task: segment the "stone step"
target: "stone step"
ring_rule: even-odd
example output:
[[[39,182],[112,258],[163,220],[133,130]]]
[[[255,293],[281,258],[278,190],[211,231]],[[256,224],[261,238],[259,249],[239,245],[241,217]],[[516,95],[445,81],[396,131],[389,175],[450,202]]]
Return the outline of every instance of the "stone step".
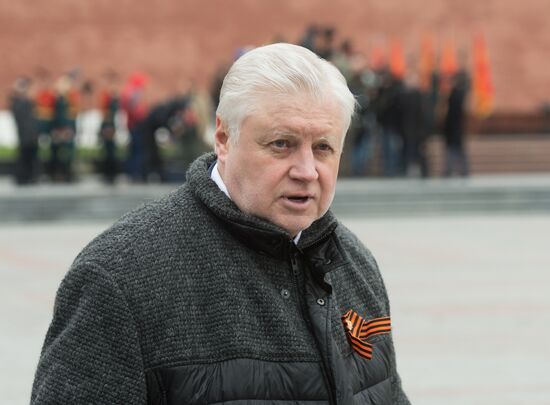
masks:
[[[550,135],[518,135],[514,136],[504,135],[494,135],[482,137],[471,137],[467,139],[466,145],[470,166],[471,174],[506,173],[535,173],[550,172]],[[427,152],[432,174],[437,175],[442,174],[445,161],[445,153],[443,141],[440,137],[434,137],[427,143]]]
[[[451,215],[465,213],[491,214],[496,213],[550,213],[550,175],[530,176],[492,176],[463,179],[443,179],[355,180],[345,179],[338,182],[336,195],[331,209],[339,216]],[[5,181],[0,183],[0,222],[57,221],[112,221],[144,202],[155,199],[173,190],[178,185],[141,185],[119,184],[113,187],[104,186],[95,178],[90,178],[80,183],[71,185],[42,185],[18,188]]]

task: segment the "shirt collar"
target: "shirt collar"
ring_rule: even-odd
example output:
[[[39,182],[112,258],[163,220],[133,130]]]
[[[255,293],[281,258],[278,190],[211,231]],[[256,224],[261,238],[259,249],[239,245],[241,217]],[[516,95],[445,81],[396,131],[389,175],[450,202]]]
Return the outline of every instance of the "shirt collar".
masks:
[[[227,188],[219,172],[218,167],[218,162],[216,161],[210,175],[211,178],[216,184],[223,193],[231,200],[231,196],[230,196]],[[303,231],[300,231],[293,240],[294,244],[296,244],[297,245],[300,239],[302,232]]]
[[[222,179],[218,169],[218,162],[215,162],[214,167],[213,167],[210,175],[211,179],[215,182],[221,191],[230,199],[232,199],[231,198],[228,191],[226,186]]]

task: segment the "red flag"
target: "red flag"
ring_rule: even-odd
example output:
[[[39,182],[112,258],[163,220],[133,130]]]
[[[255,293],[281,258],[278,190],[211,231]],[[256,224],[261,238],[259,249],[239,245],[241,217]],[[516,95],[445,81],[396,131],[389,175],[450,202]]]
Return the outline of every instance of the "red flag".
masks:
[[[400,79],[404,78],[406,71],[406,65],[404,55],[403,48],[401,44],[398,40],[393,40],[391,46],[390,57],[390,61],[389,65],[391,73],[396,77]]]
[[[381,44],[375,44],[371,49],[369,56],[369,60],[370,68],[375,71],[381,70],[386,66],[387,62],[386,54],[385,50]]]
[[[458,65],[456,51],[453,41],[447,41],[443,47],[441,58],[441,66],[440,68],[442,76],[446,78],[451,78],[457,73],[458,69]]]
[[[493,104],[494,94],[491,77],[486,43],[483,35],[479,34],[474,38],[473,51],[473,112],[480,117],[486,117],[493,111]]]

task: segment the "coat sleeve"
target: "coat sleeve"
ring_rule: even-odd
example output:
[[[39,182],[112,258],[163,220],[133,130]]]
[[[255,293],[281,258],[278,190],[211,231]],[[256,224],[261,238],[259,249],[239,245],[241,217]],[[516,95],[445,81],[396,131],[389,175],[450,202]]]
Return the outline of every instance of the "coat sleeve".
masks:
[[[365,280],[371,291],[371,294],[375,296],[380,307],[381,314],[391,316],[390,303],[386,287],[376,260],[368,248],[367,249],[355,235],[352,236],[354,243],[354,248],[357,249],[355,254],[367,263],[363,268],[370,269],[365,274]],[[390,334],[390,356],[389,360],[391,387],[392,393],[392,405],[410,405],[410,402],[402,387],[401,379],[397,369],[395,349],[393,341],[393,331]]]
[[[395,350],[393,340],[393,331],[391,334],[391,351],[390,364],[392,376],[391,375],[392,397],[392,405],[410,405],[410,402],[402,387],[401,379],[397,370]],[[383,299],[388,315],[390,315],[390,304],[388,294],[377,263],[371,253],[368,251],[369,260],[375,269]]]
[[[122,292],[107,272],[100,267],[90,263],[74,264],[61,284],[57,293],[52,322],[47,333],[36,373],[31,396],[31,405],[55,404],[146,404],[146,386],[143,364],[137,330],[130,310]]]
[[[392,389],[392,404],[397,405],[410,405],[410,403],[403,389],[402,390],[401,380],[396,368],[395,353],[393,346],[393,341],[392,343],[392,357],[391,361],[392,363],[393,373],[391,381]]]

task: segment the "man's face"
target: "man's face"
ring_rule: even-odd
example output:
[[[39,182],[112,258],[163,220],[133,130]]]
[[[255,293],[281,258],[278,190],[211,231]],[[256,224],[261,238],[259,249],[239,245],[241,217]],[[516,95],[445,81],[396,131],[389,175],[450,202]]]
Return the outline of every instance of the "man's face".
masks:
[[[306,94],[266,100],[254,113],[243,121],[237,143],[231,143],[222,122],[218,118],[216,133],[216,149],[220,174],[226,185],[233,201],[242,211],[268,220],[286,230],[293,236],[326,213],[333,199],[343,141],[344,129],[341,109],[333,102],[319,102]]]

